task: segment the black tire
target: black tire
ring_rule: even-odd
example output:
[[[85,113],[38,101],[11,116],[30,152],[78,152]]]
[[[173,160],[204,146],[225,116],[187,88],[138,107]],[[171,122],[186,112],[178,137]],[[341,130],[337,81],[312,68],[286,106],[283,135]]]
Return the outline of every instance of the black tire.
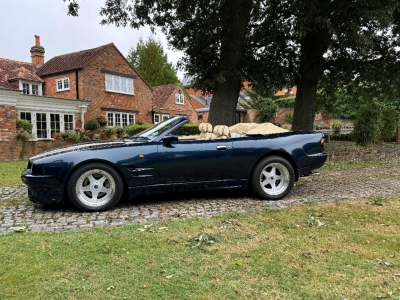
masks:
[[[294,185],[295,174],[292,165],[284,158],[277,156],[271,156],[263,159],[258,163],[253,171],[250,181],[253,192],[260,198],[266,200],[279,200],[285,197],[290,192]]]
[[[68,195],[73,205],[80,210],[88,212],[101,211],[107,210],[116,205],[119,201],[123,193],[123,183],[118,173],[111,167],[105,164],[99,163],[90,163],[79,168],[74,172],[70,178],[67,186],[68,190]]]

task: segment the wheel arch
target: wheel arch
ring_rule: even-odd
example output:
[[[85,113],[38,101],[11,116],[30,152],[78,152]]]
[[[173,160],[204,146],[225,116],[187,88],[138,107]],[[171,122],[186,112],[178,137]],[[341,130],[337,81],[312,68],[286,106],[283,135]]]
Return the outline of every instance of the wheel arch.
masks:
[[[73,166],[73,167],[68,173],[64,180],[64,196],[67,196],[67,189],[68,183],[72,175],[76,170],[85,165],[92,163],[101,163],[106,165],[110,167],[117,172],[121,179],[123,184],[124,193],[127,192],[128,188],[127,190],[128,185],[127,184],[126,179],[123,175],[120,169],[115,167],[116,166],[109,161],[100,159],[92,159],[90,160],[86,160],[79,163]],[[68,197],[64,198],[68,200]]]
[[[287,160],[291,165],[293,169],[295,176],[295,182],[297,182],[299,178],[299,174],[297,164],[291,155],[285,152],[279,151],[272,151],[268,152],[259,157],[259,158],[253,166],[252,170],[251,171],[249,179],[250,179],[254,171],[254,170],[260,161],[267,157],[274,156],[278,156],[283,158]]]

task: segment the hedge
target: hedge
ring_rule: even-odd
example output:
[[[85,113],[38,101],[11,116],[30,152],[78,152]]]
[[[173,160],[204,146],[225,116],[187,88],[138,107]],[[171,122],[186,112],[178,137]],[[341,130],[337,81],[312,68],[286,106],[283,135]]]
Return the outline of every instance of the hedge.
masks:
[[[176,135],[194,135],[199,134],[198,125],[196,124],[185,124],[185,125],[181,127],[173,133]],[[124,128],[127,136],[132,136],[141,132],[155,125],[153,124],[145,124],[141,125],[137,124],[133,124],[125,127]]]

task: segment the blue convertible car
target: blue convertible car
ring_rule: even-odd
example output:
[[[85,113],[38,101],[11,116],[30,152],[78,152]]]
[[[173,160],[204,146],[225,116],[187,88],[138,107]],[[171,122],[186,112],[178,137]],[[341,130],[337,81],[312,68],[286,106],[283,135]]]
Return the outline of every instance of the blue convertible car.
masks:
[[[234,130],[225,126],[215,126],[213,131],[211,124],[203,123],[199,126],[200,132],[199,136],[178,137],[174,132],[190,120],[184,117],[176,116],[123,141],[83,144],[54,150],[31,157],[26,170],[22,174],[22,180],[28,187],[29,198],[32,202],[45,204],[50,203],[61,203],[69,199],[75,207],[83,211],[104,211],[116,205],[124,194],[133,199],[135,196],[171,192],[231,188],[251,189],[260,199],[273,200],[281,199],[288,194],[299,177],[307,175],[324,164],[327,158],[324,148],[324,135],[313,132],[284,132],[264,134],[253,130]]]

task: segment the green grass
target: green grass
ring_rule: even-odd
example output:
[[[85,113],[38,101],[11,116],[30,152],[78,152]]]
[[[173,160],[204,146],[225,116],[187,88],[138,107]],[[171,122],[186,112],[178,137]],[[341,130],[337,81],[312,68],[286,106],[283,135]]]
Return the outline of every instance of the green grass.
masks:
[[[256,213],[231,214],[208,219],[196,219],[184,221],[131,225],[125,227],[52,233],[13,233],[0,236],[0,299],[224,299],[400,299],[400,221],[399,216],[400,198],[394,199],[371,197],[371,199],[337,203],[301,205],[275,211],[267,210]]]
[[[13,161],[11,162],[0,162],[0,186],[15,186],[21,184],[21,174],[23,170],[27,167],[27,161]]]

